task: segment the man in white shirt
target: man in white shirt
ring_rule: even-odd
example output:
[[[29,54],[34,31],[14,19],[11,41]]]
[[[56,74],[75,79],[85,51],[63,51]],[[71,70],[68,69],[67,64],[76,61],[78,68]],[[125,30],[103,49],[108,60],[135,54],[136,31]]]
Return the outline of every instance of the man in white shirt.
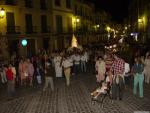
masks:
[[[84,54],[81,54],[81,70],[82,72],[86,72],[87,70],[86,71],[87,67],[86,69],[87,58],[86,54],[82,53]]]
[[[124,77],[123,77],[125,85],[129,85],[129,81],[130,77],[129,73],[130,71],[130,67],[129,63],[125,62],[125,68],[124,73]]]
[[[80,55],[76,53],[74,57],[74,71],[76,75],[79,74],[80,70]]]

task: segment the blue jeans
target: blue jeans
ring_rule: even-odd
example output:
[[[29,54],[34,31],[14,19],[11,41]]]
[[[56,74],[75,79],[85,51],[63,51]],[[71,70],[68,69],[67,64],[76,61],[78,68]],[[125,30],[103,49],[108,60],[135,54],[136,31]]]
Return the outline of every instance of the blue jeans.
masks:
[[[134,84],[133,93],[136,94],[137,92],[137,86],[139,83],[139,96],[142,97],[143,97],[143,86],[144,76],[145,75],[141,74],[136,73],[134,76]]]

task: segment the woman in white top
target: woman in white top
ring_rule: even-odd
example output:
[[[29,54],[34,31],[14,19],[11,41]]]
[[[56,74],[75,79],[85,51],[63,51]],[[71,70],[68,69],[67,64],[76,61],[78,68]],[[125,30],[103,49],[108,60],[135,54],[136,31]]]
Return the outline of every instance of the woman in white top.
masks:
[[[150,80],[150,53],[146,58],[144,62],[144,70],[145,78],[145,82],[149,84]]]
[[[99,56],[96,62],[95,69],[96,67],[97,76],[96,74],[97,82],[99,82],[103,81],[105,77],[106,67],[105,63],[102,57],[100,56]]]
[[[64,72],[66,80],[66,83],[68,87],[70,85],[70,81],[71,69],[72,64],[70,58],[68,57],[64,57],[62,64],[63,68],[64,68]]]

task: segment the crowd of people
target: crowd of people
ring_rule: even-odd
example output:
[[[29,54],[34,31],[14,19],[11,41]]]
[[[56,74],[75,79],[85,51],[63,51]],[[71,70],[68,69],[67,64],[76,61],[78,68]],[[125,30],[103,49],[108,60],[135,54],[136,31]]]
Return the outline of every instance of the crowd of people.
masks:
[[[130,78],[133,78],[133,94],[136,95],[137,95],[137,86],[139,86],[139,97],[142,98],[144,97],[143,90],[143,84],[145,79],[145,83],[149,84],[150,80],[150,52],[148,51],[145,56],[138,54],[134,56],[134,63],[132,64],[124,59],[123,59],[121,54],[117,53],[112,53],[109,51],[107,51],[106,54],[97,53],[97,55],[95,58],[96,64],[95,62],[96,76],[97,82],[101,83],[100,84],[98,88],[90,94],[93,96],[94,94],[94,98],[96,98],[101,94],[106,93],[106,91],[107,87],[111,86],[111,93],[112,99],[116,100],[117,99],[122,100],[123,96],[123,92],[126,85],[129,85],[129,82]]]
[[[91,93],[96,98],[107,89],[108,85],[111,86],[112,99],[117,99],[122,100],[123,96],[123,92],[124,86],[128,85],[131,77],[134,77],[133,84],[133,94],[137,95],[137,85],[139,85],[139,97],[144,98],[143,90],[143,86],[144,80],[148,85],[150,81],[150,52],[148,51],[144,57],[139,54],[134,56],[134,63],[132,64],[124,59],[121,54],[117,53],[113,53],[109,50],[105,51],[86,49],[81,50],[76,48],[72,48],[72,50],[58,51],[52,52],[54,53],[49,54],[44,51],[44,52],[32,57],[21,57],[13,56],[9,62],[5,63],[1,63],[0,70],[0,76],[2,84],[7,84],[7,90],[9,95],[15,95],[15,87],[30,86],[36,85],[34,83],[35,80],[37,85],[43,85],[43,91],[47,90],[49,83],[52,91],[54,91],[55,87],[54,82],[54,78],[58,78],[65,77],[66,81],[66,86],[70,86],[70,79],[71,75],[78,76],[81,72],[86,74],[87,70],[87,65],[91,67],[89,71],[95,70],[94,74],[96,75],[96,82],[100,84],[96,90]]]
[[[69,86],[70,84],[70,76],[73,75],[77,75],[81,73],[81,72],[84,73],[87,71],[87,63],[89,58],[86,50],[81,50],[74,48],[71,49],[73,50],[57,51],[56,51],[50,54],[46,53],[46,51],[39,54],[35,56],[29,58],[25,57],[19,57],[19,58],[14,55],[9,62],[5,63],[1,63],[0,70],[0,74],[1,82],[4,84],[8,83],[7,84],[8,88],[7,86],[8,94],[10,95],[14,95],[15,93],[15,87],[28,86],[33,86],[34,84],[33,80],[34,81],[36,81],[36,84],[40,85],[44,84],[43,91],[45,91],[48,87],[49,83],[51,87],[52,92],[54,89],[54,84],[53,80],[54,78],[58,78],[65,77],[66,79],[66,85]]]

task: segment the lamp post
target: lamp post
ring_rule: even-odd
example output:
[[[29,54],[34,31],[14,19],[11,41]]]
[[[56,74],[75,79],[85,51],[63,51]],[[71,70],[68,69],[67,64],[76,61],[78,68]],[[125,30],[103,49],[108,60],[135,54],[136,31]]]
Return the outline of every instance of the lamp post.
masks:
[[[1,29],[2,29],[3,21],[5,14],[5,10],[2,8],[0,8],[0,20],[3,20],[1,21],[0,22],[0,26],[1,24],[0,28]],[[0,29],[0,32],[2,31]]]

